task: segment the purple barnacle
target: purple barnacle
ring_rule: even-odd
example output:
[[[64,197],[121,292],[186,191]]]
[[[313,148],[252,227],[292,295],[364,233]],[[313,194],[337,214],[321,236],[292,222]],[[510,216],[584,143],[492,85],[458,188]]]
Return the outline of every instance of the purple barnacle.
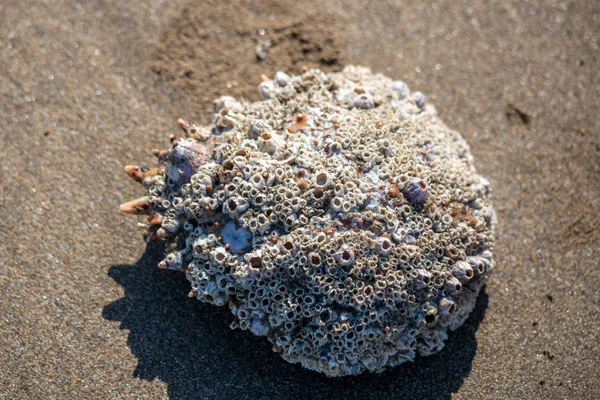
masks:
[[[188,139],[182,139],[175,142],[168,153],[168,164],[166,169],[166,173],[169,178],[179,186],[189,182],[190,177],[204,164],[208,162],[210,158],[207,148],[194,140]]]
[[[422,109],[425,107],[426,101],[426,97],[422,92],[418,91],[413,93],[412,98],[415,104],[418,107]]]
[[[414,235],[409,234],[405,236],[403,240],[403,243],[407,245],[414,246],[418,244],[417,240]]]
[[[351,104],[352,108],[366,109],[370,109],[374,107],[375,106],[373,98],[368,94],[364,93],[358,95],[354,97]]]
[[[393,249],[393,245],[389,238],[384,237],[377,240],[377,246],[376,244],[377,251],[380,255],[385,256],[389,255]]]
[[[411,178],[406,185],[402,192],[407,201],[411,203],[418,204],[422,204],[426,202],[427,196],[427,183],[423,179],[419,178]]]

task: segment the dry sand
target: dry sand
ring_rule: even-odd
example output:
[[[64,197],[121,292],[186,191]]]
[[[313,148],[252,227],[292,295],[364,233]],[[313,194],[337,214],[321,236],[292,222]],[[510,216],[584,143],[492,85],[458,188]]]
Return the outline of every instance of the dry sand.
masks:
[[[0,398],[364,398],[599,399],[600,363],[600,97],[600,7],[597,1],[400,1],[392,2],[324,1],[294,2],[289,0],[252,2],[137,0],[128,1],[4,0],[0,8]],[[472,147],[479,171],[492,180],[499,219],[498,266],[467,325],[452,335],[444,352],[380,374],[332,380],[280,360],[265,339],[229,329],[230,313],[187,299],[188,285],[183,275],[155,269],[161,249],[146,248],[133,218],[118,214],[118,205],[144,192],[121,172],[125,163],[154,163],[150,148],[164,147],[178,117],[206,122],[212,98],[223,93],[255,99],[259,74],[284,69],[294,72],[304,65],[336,70],[348,63],[359,63],[407,82],[411,88],[425,91],[447,124],[463,133]],[[272,42],[264,60],[257,61],[255,47],[262,39]]]

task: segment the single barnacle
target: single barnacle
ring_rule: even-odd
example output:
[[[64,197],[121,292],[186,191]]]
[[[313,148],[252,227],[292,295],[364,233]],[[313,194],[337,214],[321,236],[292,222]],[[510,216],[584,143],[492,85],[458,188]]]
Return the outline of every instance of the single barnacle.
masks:
[[[439,314],[453,314],[456,310],[456,306],[455,302],[445,297],[440,299],[438,303],[439,305]]]
[[[386,256],[390,254],[393,248],[393,245],[391,241],[387,238],[383,237],[384,238],[379,238],[377,241],[377,249],[378,253],[384,256]]]
[[[308,254],[308,260],[311,266],[313,267],[317,267],[321,265],[322,261],[322,257],[318,254],[320,253],[312,252]]]
[[[163,261],[159,262],[158,267],[162,269],[166,269],[177,270],[182,268],[182,258],[181,253],[177,252],[172,252],[167,255]]]
[[[221,96],[213,102],[214,109],[217,114],[223,111],[228,111],[241,112],[243,111],[243,107],[240,102],[239,102],[234,98],[230,96]]]
[[[398,80],[391,83],[390,87],[396,94],[398,100],[402,100],[406,98],[408,95],[409,91],[408,86],[402,81]]]
[[[453,274],[460,282],[465,283],[472,279],[474,275],[473,268],[469,262],[459,261],[453,265],[452,272]]]
[[[484,257],[480,255],[481,256],[467,257],[467,261],[471,266],[473,270],[476,275],[481,275],[485,274],[488,269],[489,271],[490,263],[488,259],[489,258]]]
[[[391,144],[389,140],[381,139],[378,142],[379,148],[386,156],[390,156],[392,153],[392,149]]]
[[[207,148],[196,141],[192,139],[182,139],[174,142],[171,148],[168,152],[168,156],[169,162],[166,168],[166,175],[177,185],[182,185],[188,182],[192,175],[198,170],[200,166],[206,163],[211,159]]]
[[[411,234],[407,234],[402,240],[403,243],[410,246],[414,246],[418,244],[416,237]]]
[[[258,90],[260,98],[264,100],[266,100],[275,97],[276,93],[276,90],[274,85],[272,81],[267,80],[260,83]]]
[[[424,320],[427,325],[428,326],[432,326],[436,324],[438,320],[438,310],[434,307],[429,307],[426,311],[425,315],[424,316]]]
[[[427,184],[424,179],[418,178],[411,178],[406,185],[402,191],[407,201],[411,203],[420,204],[425,203],[427,196],[428,191],[427,188]]]
[[[233,197],[223,202],[223,212],[237,218],[246,211],[249,207],[248,201],[243,198],[239,197]]]
[[[452,277],[444,283],[444,287],[450,294],[455,295],[459,293],[462,289],[462,285],[457,278],[453,277]]]
[[[416,278],[415,286],[417,289],[421,289],[427,287],[431,282],[432,278],[432,274],[428,271],[424,269],[420,269],[416,271],[417,280]]]
[[[351,265],[354,261],[355,260],[355,256],[353,251],[348,245],[344,244],[335,255],[336,260],[338,261],[339,265],[343,266],[347,266]]]
[[[292,79],[288,74],[282,71],[277,71],[274,79],[275,83],[280,86],[286,86],[291,83]]]
[[[259,136],[258,141],[258,148],[262,151],[271,155],[273,155],[277,153],[284,148],[285,144],[285,140],[280,134],[270,133],[266,132]]]
[[[426,97],[422,92],[418,91],[413,93],[412,98],[413,102],[420,108],[423,109],[425,106],[426,101]]]
[[[375,105],[373,98],[368,94],[364,93],[356,96],[352,101],[351,106],[354,108],[365,109],[370,109],[374,107]]]

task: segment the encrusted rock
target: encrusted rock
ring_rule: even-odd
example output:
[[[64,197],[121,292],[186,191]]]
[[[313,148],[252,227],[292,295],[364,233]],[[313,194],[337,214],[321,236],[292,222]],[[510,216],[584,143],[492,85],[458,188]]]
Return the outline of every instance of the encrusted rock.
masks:
[[[165,240],[167,254],[160,267],[185,271],[192,287],[191,297],[231,309],[234,316],[233,326],[267,338],[282,358],[334,377],[381,370],[442,350],[448,331],[456,329],[466,320],[495,263],[491,251],[494,240],[495,215],[489,200],[489,182],[476,174],[469,148],[460,134],[445,127],[421,92],[411,92],[403,81],[395,81],[364,68],[349,66],[339,73],[327,74],[311,69],[296,77],[278,71],[273,81],[264,77],[258,89],[263,101],[247,104],[225,96],[215,102],[214,124],[201,128],[180,119],[187,139],[172,138],[172,148],[154,153],[159,159],[159,168],[126,167],[126,173],[149,189],[145,196],[120,206],[123,212],[148,216],[148,239]]]

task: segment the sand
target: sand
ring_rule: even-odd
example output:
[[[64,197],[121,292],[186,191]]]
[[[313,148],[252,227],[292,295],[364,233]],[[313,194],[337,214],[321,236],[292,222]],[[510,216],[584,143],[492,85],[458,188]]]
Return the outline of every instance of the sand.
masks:
[[[0,398],[267,398],[572,399],[599,399],[600,365],[600,70],[599,65],[600,7],[596,1],[476,1],[431,2],[282,1],[244,2],[140,0],[124,1],[25,0],[0,3],[0,362]],[[350,63],[367,65],[426,93],[448,125],[464,134],[471,146],[479,171],[491,181],[499,219],[497,247],[498,266],[467,324],[453,334],[442,353],[378,374],[332,380],[283,361],[264,339],[229,329],[230,313],[186,298],[189,286],[183,274],[155,269],[161,248],[146,246],[133,218],[119,214],[117,205],[144,192],[121,171],[124,164],[153,164],[152,147],[166,147],[169,133],[178,133],[176,118],[207,121],[213,97],[226,93],[256,101],[259,76],[281,69],[296,73],[304,65],[335,71]]]

